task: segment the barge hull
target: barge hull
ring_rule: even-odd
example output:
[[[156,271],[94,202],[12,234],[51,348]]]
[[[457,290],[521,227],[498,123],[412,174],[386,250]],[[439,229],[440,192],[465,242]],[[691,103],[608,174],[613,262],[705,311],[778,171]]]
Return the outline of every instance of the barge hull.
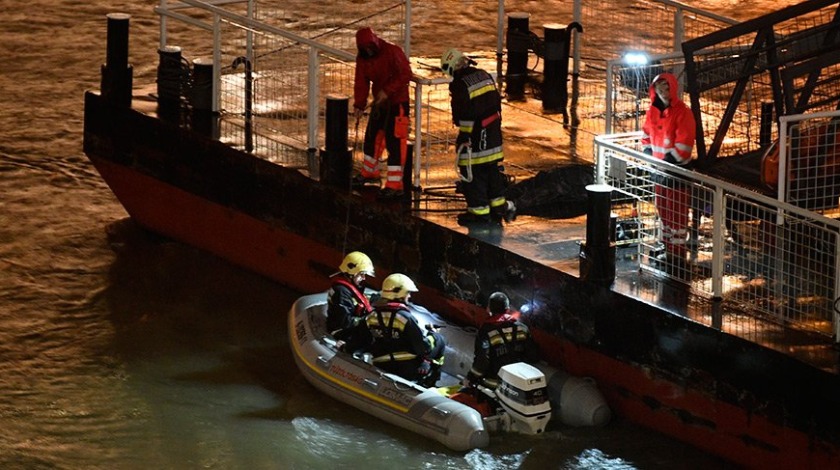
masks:
[[[323,291],[346,246],[367,252],[376,262],[380,280],[389,272],[409,272],[421,288],[414,299],[431,310],[450,313],[455,321],[474,324],[484,310],[475,303],[481,292],[500,289],[531,300],[536,309],[529,318],[547,361],[575,375],[594,377],[615,414],[669,435],[744,466],[758,468],[840,468],[840,382],[836,376],[759,345],[704,326],[608,288],[584,282],[577,277],[419,217],[398,204],[376,204],[349,193],[319,183],[293,169],[284,168],[134,109],[115,107],[90,91],[85,98],[84,150],[132,218],[145,228],[200,248],[303,292]]]

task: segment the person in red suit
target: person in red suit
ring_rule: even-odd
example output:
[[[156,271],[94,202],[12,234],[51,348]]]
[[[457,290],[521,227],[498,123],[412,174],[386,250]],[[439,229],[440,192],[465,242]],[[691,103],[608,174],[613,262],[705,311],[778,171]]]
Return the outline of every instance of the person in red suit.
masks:
[[[653,157],[675,165],[686,166],[691,163],[696,133],[696,123],[691,110],[679,97],[677,79],[672,73],[662,73],[654,78],[649,88],[651,105],[646,115],[642,131],[642,150]],[[666,176],[655,181],[655,205],[660,216],[662,241],[665,253],[657,254],[657,260],[670,267],[685,262],[691,190],[677,178]]]
[[[371,28],[365,27],[357,30],[356,39],[358,53],[356,60],[354,86],[354,111],[357,122],[367,108],[369,97],[373,97],[363,145],[364,161],[360,174],[354,179],[354,185],[359,186],[371,182],[378,182],[380,178],[379,159],[386,148],[388,153],[387,168],[384,189],[379,195],[384,198],[403,196],[403,177],[407,154],[407,145],[409,122],[409,83],[412,73],[409,61],[402,48],[378,37]]]

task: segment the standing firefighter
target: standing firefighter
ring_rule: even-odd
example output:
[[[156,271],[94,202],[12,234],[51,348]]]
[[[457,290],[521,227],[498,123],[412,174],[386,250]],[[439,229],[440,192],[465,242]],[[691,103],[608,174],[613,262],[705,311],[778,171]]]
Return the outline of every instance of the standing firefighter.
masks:
[[[403,174],[407,156],[407,145],[409,122],[409,98],[408,85],[412,75],[409,61],[401,48],[378,37],[371,28],[364,27],[358,30],[356,34],[358,53],[356,59],[354,89],[354,110],[357,123],[367,107],[368,98],[371,93],[373,101],[364,139],[364,161],[360,174],[354,180],[354,185],[359,186],[369,182],[378,182],[380,178],[379,159],[386,148],[388,153],[387,172],[384,190],[379,195],[384,198],[403,196]]]
[[[459,188],[466,198],[467,211],[458,216],[458,224],[466,225],[505,221],[510,223],[515,217],[515,205],[503,195],[509,181],[499,165],[503,158],[501,123],[501,96],[491,75],[484,70],[474,67],[476,63],[455,49],[448,49],[441,58],[441,70],[454,78],[449,86],[453,121],[459,130],[456,142],[458,157],[457,163],[461,177]]]
[[[643,127],[642,146],[644,152],[666,162],[682,166],[690,165],[696,132],[695,120],[690,108],[678,97],[678,86],[676,77],[670,73],[663,73],[654,78],[649,88],[651,105],[647,113]],[[656,261],[664,262],[668,267],[676,267],[685,261],[690,199],[690,189],[677,179],[666,175],[660,183],[655,186],[655,203],[662,225],[662,240],[666,253],[657,256]]]

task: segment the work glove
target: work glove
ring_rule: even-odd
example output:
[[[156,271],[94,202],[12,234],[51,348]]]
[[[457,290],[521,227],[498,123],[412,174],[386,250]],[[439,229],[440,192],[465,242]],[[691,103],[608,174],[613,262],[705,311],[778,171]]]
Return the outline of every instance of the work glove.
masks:
[[[427,359],[423,359],[423,360],[418,367],[417,372],[417,373],[420,377],[424,377],[428,376],[431,372],[431,364],[429,360]]]
[[[388,96],[386,92],[384,90],[380,90],[377,94],[374,101],[374,106],[379,106],[383,104],[388,100]]]

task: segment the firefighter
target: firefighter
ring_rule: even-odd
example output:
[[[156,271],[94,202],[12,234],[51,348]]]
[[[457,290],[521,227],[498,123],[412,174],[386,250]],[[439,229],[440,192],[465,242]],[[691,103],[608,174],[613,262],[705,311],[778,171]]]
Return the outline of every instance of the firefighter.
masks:
[[[691,163],[696,131],[695,119],[689,107],[679,98],[677,79],[672,73],[662,73],[654,78],[649,89],[651,104],[645,118],[641,143],[643,152],[663,161],[685,167]],[[675,178],[666,175],[655,186],[655,203],[661,222],[661,235],[665,253],[655,253],[655,260],[663,263],[669,267],[675,267],[686,261],[686,248],[690,202],[690,188]]]
[[[422,329],[408,308],[408,300],[412,292],[417,292],[417,287],[407,275],[396,273],[385,278],[382,285],[381,296],[374,304],[374,311],[366,317],[367,328],[372,342],[369,349],[373,357],[373,363],[384,371],[396,374],[408,380],[414,381],[423,386],[432,387],[439,378],[445,347],[444,338],[437,332]]]
[[[347,349],[356,349],[355,341],[358,341],[357,329],[362,327],[366,316],[373,310],[368,298],[364,292],[366,278],[375,276],[373,263],[367,255],[358,251],[354,251],[345,256],[339,267],[339,272],[331,276],[331,286],[328,291],[327,296],[328,301],[327,330],[341,345],[348,344]]]
[[[485,71],[475,67],[475,62],[456,49],[449,49],[441,56],[441,69],[453,78],[449,86],[453,123],[459,128],[456,140],[457,163],[461,178],[457,188],[466,197],[467,211],[458,216],[458,223],[464,226],[514,220],[516,213],[515,204],[505,198],[504,192],[508,184],[508,179],[499,163],[503,161],[501,122],[501,96],[491,75]]]
[[[354,186],[359,186],[380,180],[379,158],[386,149],[388,153],[386,175],[384,187],[379,196],[386,199],[403,196],[403,178],[408,149],[407,145],[409,122],[409,90],[408,86],[412,73],[408,59],[401,48],[378,37],[371,28],[365,27],[357,30],[356,39],[358,54],[356,58],[354,88],[354,111],[357,124],[367,107],[369,95],[372,95],[372,102],[363,145],[364,159],[361,171],[354,179]]]
[[[479,384],[494,390],[498,385],[498,372],[503,366],[518,362],[534,363],[539,360],[539,352],[527,326],[519,320],[519,312],[511,311],[509,297],[501,292],[495,292],[489,297],[487,308],[488,317],[479,328],[475,341],[474,359],[473,364],[467,376],[465,385],[469,387]]]

